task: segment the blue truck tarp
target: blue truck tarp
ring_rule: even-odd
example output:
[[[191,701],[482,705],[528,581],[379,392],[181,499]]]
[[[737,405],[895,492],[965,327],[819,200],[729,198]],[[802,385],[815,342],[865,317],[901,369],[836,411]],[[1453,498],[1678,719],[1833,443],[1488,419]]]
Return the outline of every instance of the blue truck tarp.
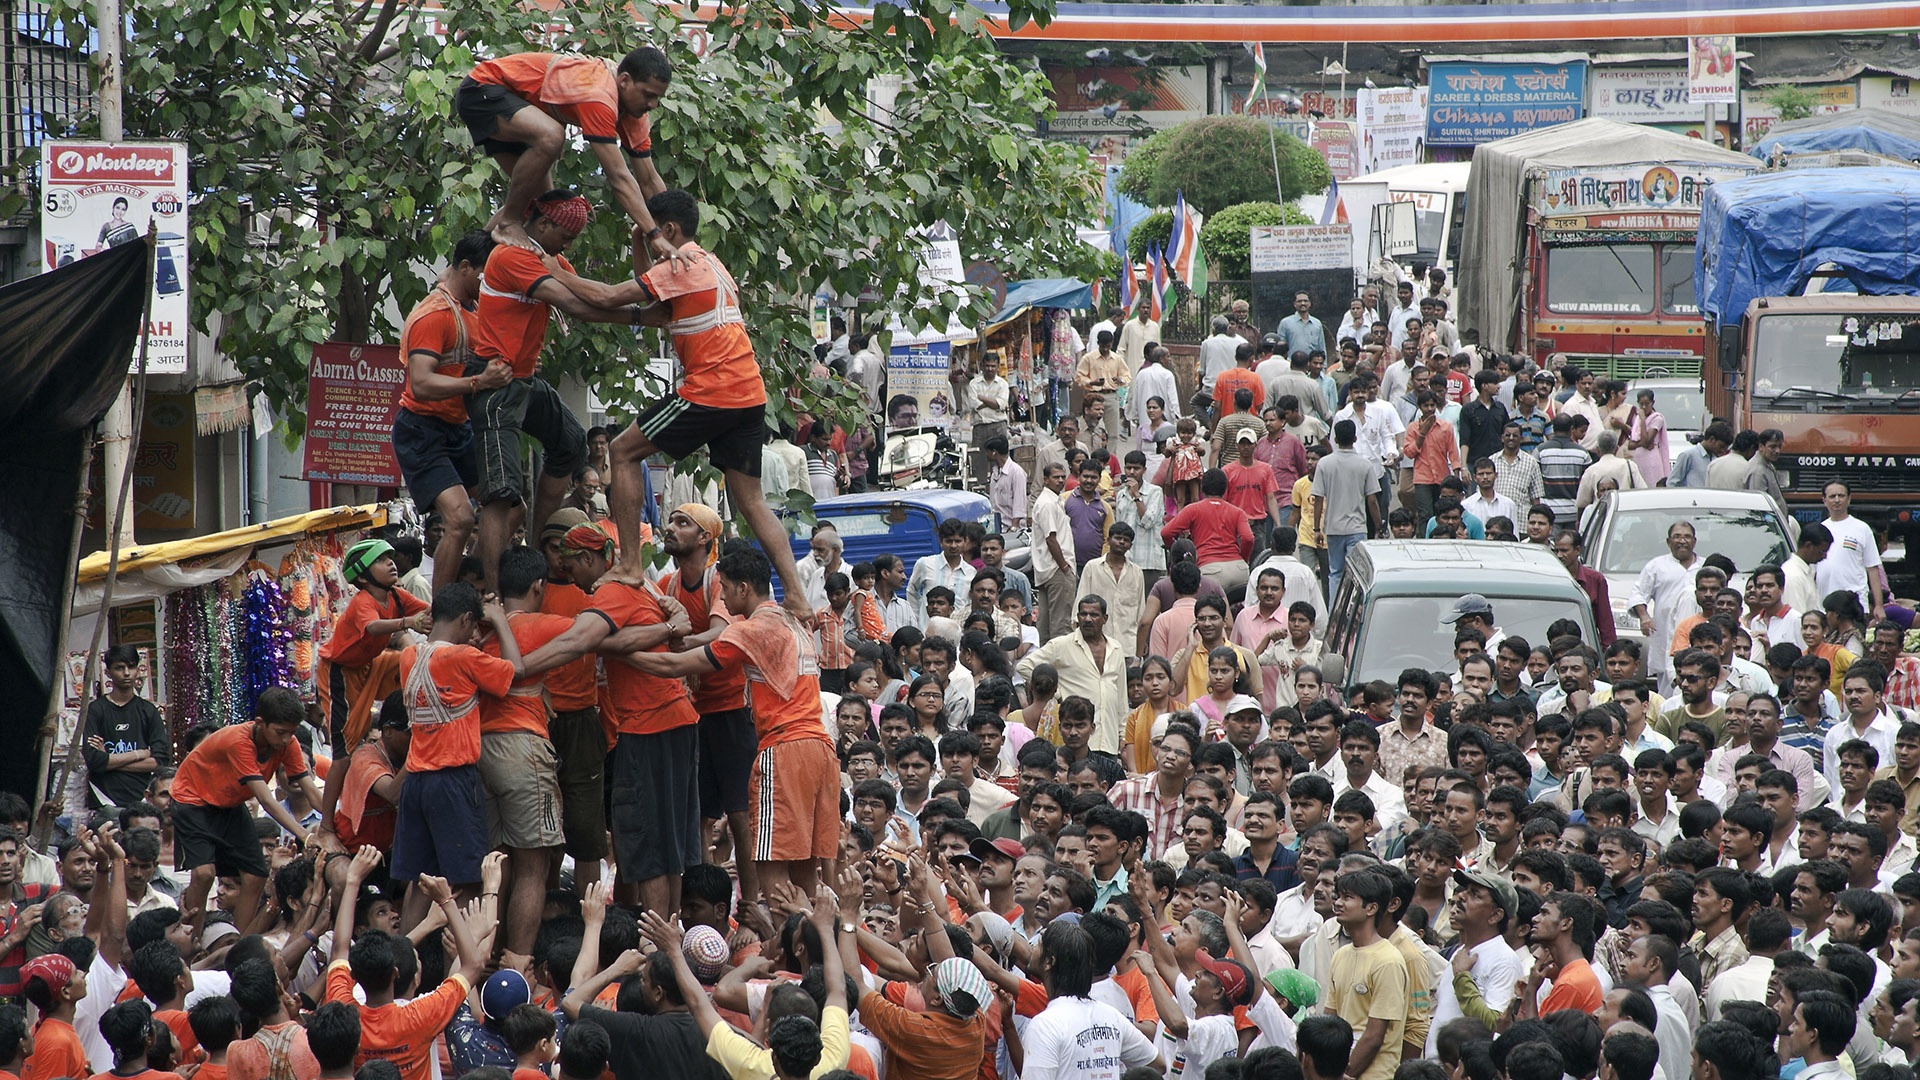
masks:
[[[1747,152],[1762,160],[1770,160],[1777,152],[1789,155],[1845,150],[1861,150],[1909,161],[1920,160],[1920,119],[1874,108],[1864,108],[1837,113],[1820,115],[1775,125]]]
[[[1892,167],[1785,170],[1717,183],[1705,193],[1696,259],[1695,287],[1700,309],[1709,323],[1738,322],[1754,298],[1800,295],[1815,270],[1829,263],[1843,271],[1855,292],[1864,295],[1920,295],[1920,253],[1911,239],[1920,233],[1920,170]]]

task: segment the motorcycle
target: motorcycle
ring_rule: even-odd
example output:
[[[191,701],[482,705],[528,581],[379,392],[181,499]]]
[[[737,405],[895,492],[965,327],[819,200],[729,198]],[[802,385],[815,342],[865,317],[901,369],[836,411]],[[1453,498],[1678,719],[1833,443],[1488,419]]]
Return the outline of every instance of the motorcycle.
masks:
[[[964,465],[965,449],[946,428],[933,426],[887,429],[878,471],[879,487],[900,490],[943,488],[966,490],[969,477]]]

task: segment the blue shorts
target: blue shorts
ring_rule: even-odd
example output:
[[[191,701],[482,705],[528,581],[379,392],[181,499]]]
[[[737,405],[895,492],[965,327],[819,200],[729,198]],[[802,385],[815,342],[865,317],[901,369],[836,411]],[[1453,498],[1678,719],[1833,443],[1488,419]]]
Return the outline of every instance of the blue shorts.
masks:
[[[444,769],[405,772],[397,807],[396,835],[390,858],[392,876],[395,881],[413,881],[423,874],[444,877],[453,886],[480,882],[482,860],[489,850],[482,781],[477,764]]]
[[[444,492],[454,487],[475,488],[478,480],[473,431],[470,423],[452,424],[436,417],[422,416],[403,408],[396,411],[392,434],[393,450],[404,481],[417,508],[423,515],[432,511],[437,498]]]

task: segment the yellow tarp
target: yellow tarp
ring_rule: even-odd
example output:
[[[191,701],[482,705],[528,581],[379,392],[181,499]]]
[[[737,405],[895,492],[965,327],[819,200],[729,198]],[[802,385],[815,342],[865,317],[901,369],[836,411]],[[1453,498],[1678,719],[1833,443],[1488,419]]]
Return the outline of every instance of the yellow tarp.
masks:
[[[245,527],[183,540],[166,542],[123,550],[119,562],[119,572],[123,574],[149,567],[174,564],[199,557],[215,555],[280,539],[359,528],[378,527],[386,524],[386,509],[378,503],[355,507],[335,507],[284,518],[265,524]],[[110,558],[105,550],[81,560],[76,581],[83,585],[103,581],[107,575]]]

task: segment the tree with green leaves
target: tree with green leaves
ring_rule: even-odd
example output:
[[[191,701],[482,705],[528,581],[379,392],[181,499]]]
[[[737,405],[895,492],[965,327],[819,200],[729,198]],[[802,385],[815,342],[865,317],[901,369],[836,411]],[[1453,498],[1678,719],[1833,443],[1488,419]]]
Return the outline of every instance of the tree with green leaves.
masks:
[[[1125,194],[1152,207],[1170,207],[1183,192],[1188,203],[1207,215],[1235,203],[1274,198],[1277,194],[1286,202],[1327,189],[1332,176],[1320,154],[1290,135],[1274,133],[1266,122],[1246,116],[1220,115],[1190,121],[1159,132],[1128,153],[1117,186]]]
[[[923,0],[910,10],[887,4],[856,20],[831,0],[747,0],[718,11],[608,0],[563,0],[551,6],[484,0],[428,8],[418,0],[215,0],[201,5],[127,0],[126,129],[129,139],[183,139],[191,149],[193,318],[289,418],[289,436],[303,429],[308,351],[320,340],[391,341],[459,237],[487,220],[507,185],[452,114],[452,92],[478,59],[521,51],[577,51],[616,57],[643,43],[665,49],[677,70],[671,90],[651,115],[658,168],[669,186],[690,190],[703,203],[702,243],[734,271],[768,383],[794,389],[801,409],[849,417],[858,394],[844,384],[810,379],[809,299],[823,286],[847,297],[869,291],[909,326],[942,325],[962,306],[984,315],[986,297],[921,280],[924,229],[944,220],[969,258],[993,259],[1010,278],[1091,274],[1099,260],[1073,230],[1095,216],[1102,183],[1080,146],[1038,138],[1033,121],[1052,110],[1044,77],[1001,57],[982,29],[983,14],[962,0]],[[660,347],[621,328],[576,326],[548,342],[545,368],[590,379],[608,402],[630,407],[662,392],[643,365]],[[625,273],[631,237],[590,154],[563,153],[553,180],[585,192],[603,208],[572,252],[584,273],[613,278]],[[82,41],[91,12],[84,0],[52,0],[53,13]],[[1015,27],[1051,18],[1053,0],[1014,0],[1004,18]],[[899,87],[885,108],[868,101],[876,87]],[[790,418],[795,405],[776,395],[774,414]]]

